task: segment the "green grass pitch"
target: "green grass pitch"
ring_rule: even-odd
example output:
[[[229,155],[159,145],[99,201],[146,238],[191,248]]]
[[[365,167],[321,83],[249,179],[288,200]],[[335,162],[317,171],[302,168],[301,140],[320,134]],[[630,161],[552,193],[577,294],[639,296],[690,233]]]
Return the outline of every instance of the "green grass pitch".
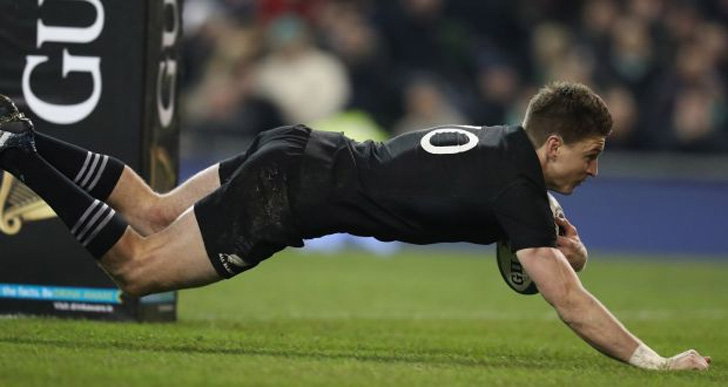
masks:
[[[633,331],[662,355],[672,355],[692,347],[714,357],[713,367],[707,373],[684,372],[656,373],[632,368],[598,354],[566,328],[540,296],[521,296],[514,293],[502,282],[489,249],[482,254],[436,250],[409,251],[388,259],[373,258],[362,253],[346,253],[330,256],[285,252],[248,273],[213,286],[180,292],[179,322],[168,324],[109,323],[38,318],[0,319],[0,386],[184,386],[259,385],[403,386],[514,385],[603,386],[728,385],[728,265],[725,261],[643,260],[628,256],[606,258],[595,253],[581,278],[587,287]]]

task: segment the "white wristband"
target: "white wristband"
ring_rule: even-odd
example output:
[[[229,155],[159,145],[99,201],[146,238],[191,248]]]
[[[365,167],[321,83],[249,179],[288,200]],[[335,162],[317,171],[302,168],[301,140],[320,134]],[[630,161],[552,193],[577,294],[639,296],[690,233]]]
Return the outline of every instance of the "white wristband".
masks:
[[[629,364],[640,368],[652,370],[657,370],[666,369],[668,365],[668,360],[660,356],[653,350],[641,342],[629,359]]]

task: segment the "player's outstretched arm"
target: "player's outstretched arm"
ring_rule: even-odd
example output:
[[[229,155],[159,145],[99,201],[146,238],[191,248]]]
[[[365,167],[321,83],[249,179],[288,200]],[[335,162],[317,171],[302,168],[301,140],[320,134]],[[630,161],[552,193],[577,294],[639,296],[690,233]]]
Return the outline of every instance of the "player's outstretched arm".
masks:
[[[704,370],[709,367],[710,358],[701,356],[697,351],[690,350],[670,358],[661,357],[632,334],[591,294],[585,289],[562,253],[554,248],[531,248],[517,251],[518,259],[528,274],[536,284],[541,294],[557,311],[561,319],[583,339],[599,351],[610,357],[641,368],[657,370],[677,370],[681,369]]]

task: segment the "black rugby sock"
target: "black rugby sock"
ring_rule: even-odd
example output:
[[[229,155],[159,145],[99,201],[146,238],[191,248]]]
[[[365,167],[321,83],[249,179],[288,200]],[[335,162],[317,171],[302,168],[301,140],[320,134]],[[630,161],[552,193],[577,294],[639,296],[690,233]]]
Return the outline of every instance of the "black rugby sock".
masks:
[[[45,160],[37,154],[23,151],[12,147],[0,153],[0,168],[7,170],[29,187],[47,202],[69,229],[76,239],[96,258],[100,258],[121,238],[127,227],[127,223],[110,207],[82,190]]]
[[[124,168],[124,163],[113,157],[92,152],[49,136],[35,132],[35,142],[38,153],[55,168],[78,186],[86,191],[93,197],[103,201],[107,199],[116,185]]]

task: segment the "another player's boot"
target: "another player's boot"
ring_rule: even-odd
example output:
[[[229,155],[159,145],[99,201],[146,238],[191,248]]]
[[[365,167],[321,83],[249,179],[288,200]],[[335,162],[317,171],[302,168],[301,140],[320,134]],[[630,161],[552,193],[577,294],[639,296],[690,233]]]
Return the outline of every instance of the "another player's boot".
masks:
[[[0,154],[7,149],[12,148],[17,148],[27,152],[36,152],[33,125],[32,121],[19,112],[12,100],[6,96],[0,94]]]

